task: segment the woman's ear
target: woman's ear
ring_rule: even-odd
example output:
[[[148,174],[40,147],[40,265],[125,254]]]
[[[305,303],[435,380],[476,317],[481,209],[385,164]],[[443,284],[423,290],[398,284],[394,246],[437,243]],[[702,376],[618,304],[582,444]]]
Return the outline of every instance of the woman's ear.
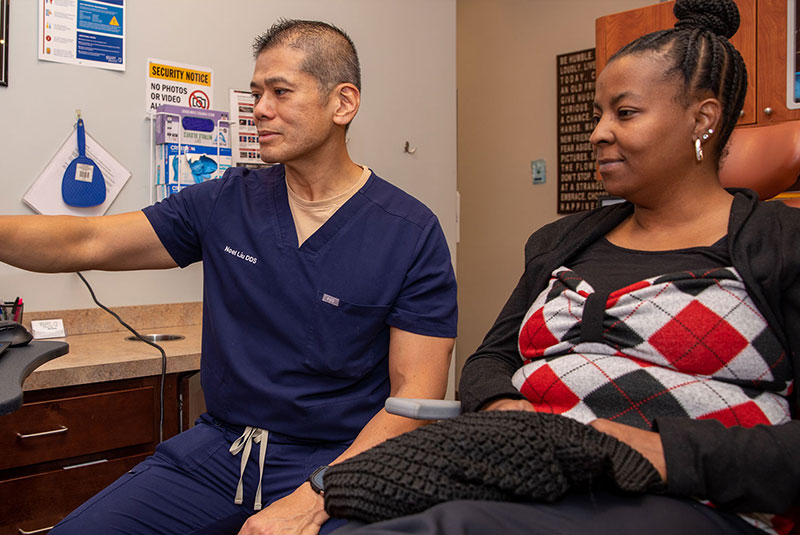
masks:
[[[717,131],[720,123],[721,115],[722,111],[720,103],[716,98],[707,98],[695,104],[695,125],[693,133],[694,137],[706,141],[708,138],[709,130],[713,132]],[[704,134],[708,135],[704,140],[703,136]]]
[[[347,83],[341,83],[334,90],[335,105],[333,119],[334,123],[341,126],[346,126],[353,120],[358,111],[360,104],[360,92],[353,84]]]

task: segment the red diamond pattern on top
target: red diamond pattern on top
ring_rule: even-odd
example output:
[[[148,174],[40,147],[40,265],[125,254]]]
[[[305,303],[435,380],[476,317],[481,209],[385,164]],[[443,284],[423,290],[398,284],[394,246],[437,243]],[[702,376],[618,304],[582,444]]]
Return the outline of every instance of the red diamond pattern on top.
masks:
[[[580,402],[579,397],[566,386],[547,364],[539,367],[523,384],[520,391],[531,404],[540,412],[560,414],[568,411]]]
[[[648,341],[656,349],[679,371],[696,374],[710,375],[725,367],[739,352],[747,346],[747,340],[723,318],[698,301],[692,301],[665,325],[651,336]]]
[[[771,519],[771,523],[774,530],[780,535],[788,535],[791,533],[797,522],[795,519],[788,516],[773,515]],[[753,524],[752,522],[748,522],[757,527],[761,527],[757,524]],[[795,512],[795,517],[798,515]],[[747,521],[749,519],[743,518]]]
[[[699,420],[714,419],[719,421],[727,427],[735,426],[750,427],[760,424],[770,425],[770,420],[758,406],[755,402],[751,401],[731,407],[715,412],[706,414],[698,418]]]
[[[648,280],[643,280],[614,291],[609,296],[607,300],[606,307],[607,309],[615,306],[621,297],[637,290],[651,286],[653,284]]]
[[[698,419],[715,419],[727,426],[779,425],[791,420],[789,404],[784,396],[794,388],[786,353],[753,303],[736,269],[703,270],[674,273],[648,279],[612,293],[606,302],[605,313],[584,317],[584,309],[593,291],[590,285],[569,269],[561,267],[554,272],[548,288],[537,297],[520,325],[520,351],[523,364],[512,377],[512,384],[540,411],[561,414],[587,424],[600,416],[645,429],[659,416],[674,416]],[[787,534],[794,524],[780,517],[754,516],[741,515],[746,522],[768,533]],[[603,321],[603,340],[583,340],[583,321]],[[546,348],[548,337],[557,339]]]
[[[560,340],[550,332],[544,317],[544,307],[537,310],[524,324],[520,332],[519,339],[519,346],[521,354],[526,358],[531,358],[542,355],[546,349],[557,344]]]

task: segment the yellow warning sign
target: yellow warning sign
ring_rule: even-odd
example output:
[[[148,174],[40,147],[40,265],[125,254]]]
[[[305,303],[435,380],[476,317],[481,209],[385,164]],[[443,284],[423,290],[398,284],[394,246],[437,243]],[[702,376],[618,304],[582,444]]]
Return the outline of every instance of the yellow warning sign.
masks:
[[[189,69],[173,66],[154,63],[150,63],[149,68],[149,77],[173,81],[207,86],[211,86],[211,72],[206,72]]]
[[[119,26],[119,24],[115,16],[114,15],[109,23],[109,25],[114,26]]]

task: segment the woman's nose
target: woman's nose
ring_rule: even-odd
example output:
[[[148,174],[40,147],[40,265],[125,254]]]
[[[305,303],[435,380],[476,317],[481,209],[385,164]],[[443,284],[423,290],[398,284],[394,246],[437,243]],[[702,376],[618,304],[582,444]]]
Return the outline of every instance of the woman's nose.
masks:
[[[601,118],[595,120],[595,125],[589,137],[590,143],[595,146],[605,142],[609,142],[612,137],[606,121]]]

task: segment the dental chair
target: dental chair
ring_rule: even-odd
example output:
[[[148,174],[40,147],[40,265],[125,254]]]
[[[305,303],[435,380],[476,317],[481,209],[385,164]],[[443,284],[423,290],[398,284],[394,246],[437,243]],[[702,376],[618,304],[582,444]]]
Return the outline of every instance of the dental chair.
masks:
[[[761,200],[768,200],[785,191],[798,181],[800,170],[800,121],[788,121],[763,126],[746,128],[735,128],[730,140],[728,154],[721,162],[720,179],[723,186],[730,187],[748,188],[757,192]],[[800,207],[800,199],[779,199],[790,206]]]

